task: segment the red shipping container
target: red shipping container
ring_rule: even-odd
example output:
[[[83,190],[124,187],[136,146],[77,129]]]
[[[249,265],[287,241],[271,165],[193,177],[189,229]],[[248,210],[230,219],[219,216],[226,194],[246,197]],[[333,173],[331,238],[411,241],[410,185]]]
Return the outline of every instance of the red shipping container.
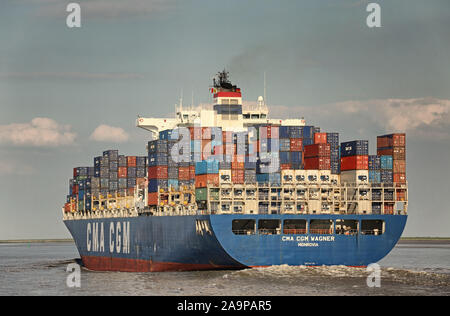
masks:
[[[327,133],[315,133],[314,136],[314,144],[326,144],[327,142]]]
[[[341,157],[341,171],[352,170],[368,170],[368,155],[360,155],[358,156],[353,156]]]
[[[393,182],[396,183],[406,183],[406,174],[404,173],[394,173],[393,176]]]
[[[118,178],[127,178],[127,167],[118,167]]]
[[[317,144],[309,145],[305,146],[304,151],[304,157],[306,158],[321,157],[330,157],[331,149],[329,148],[331,148],[330,144],[326,143],[322,144]]]
[[[151,192],[153,193],[148,193],[148,205],[158,205],[158,192]]]
[[[388,148],[384,148],[382,149],[378,148],[377,150],[377,154],[378,156],[387,155],[391,155],[393,158],[393,160],[406,160],[406,152],[405,147],[392,147]]]
[[[189,169],[189,180],[194,180],[195,178],[195,166],[190,166]]]
[[[396,133],[394,134],[386,135],[377,137],[377,148],[396,147],[402,147],[406,146],[406,134],[404,133]]]
[[[406,161],[404,160],[393,160],[393,173],[406,173]]]
[[[331,168],[331,164],[330,157],[313,157],[311,158],[305,158],[304,163],[304,169],[307,170],[330,170]]]
[[[384,206],[384,214],[388,214],[392,215],[394,210],[394,204],[389,203],[385,203]]]
[[[127,161],[127,166],[130,167],[136,167],[136,156],[128,156],[126,157]]]
[[[290,141],[290,151],[294,151],[299,152],[303,150],[303,142],[302,138],[291,138]]]
[[[202,175],[196,175],[195,178],[195,187],[198,188],[207,187],[207,185],[219,186],[219,174],[204,174]]]
[[[291,164],[280,164],[280,169],[283,170],[287,170],[291,169]]]
[[[72,190],[72,195],[77,195],[79,190],[79,185],[77,184],[75,185],[73,185]]]
[[[190,167],[179,167],[179,169],[178,180],[190,180]]]
[[[243,184],[245,181],[245,170],[243,169],[232,169],[231,172],[231,179],[234,184]]]
[[[153,167],[148,167],[148,178],[151,179],[167,179],[168,177],[168,167],[166,166],[151,166]]]

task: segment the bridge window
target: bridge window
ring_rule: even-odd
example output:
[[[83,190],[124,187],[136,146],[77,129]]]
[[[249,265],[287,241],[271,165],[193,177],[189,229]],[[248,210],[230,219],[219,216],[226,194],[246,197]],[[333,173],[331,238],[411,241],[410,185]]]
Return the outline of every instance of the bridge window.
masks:
[[[343,235],[357,235],[358,233],[358,221],[356,220],[347,220],[339,219],[337,220],[336,221],[336,234]]]
[[[306,220],[298,219],[290,219],[288,220],[284,220],[283,233],[284,234],[306,234],[307,228],[307,224]]]
[[[361,234],[366,235],[380,235],[384,233],[385,228],[385,224],[383,220],[362,220],[361,223]]]
[[[310,234],[332,234],[333,232],[333,222],[334,221],[330,220],[314,219],[316,220],[310,220]]]
[[[252,219],[241,219],[237,220],[233,220],[232,223],[232,232],[237,235],[248,235],[255,234],[256,229],[256,221]]]
[[[276,219],[269,219],[265,220],[259,220],[258,223],[258,230],[259,234],[267,235],[280,234],[281,230],[281,221]]]

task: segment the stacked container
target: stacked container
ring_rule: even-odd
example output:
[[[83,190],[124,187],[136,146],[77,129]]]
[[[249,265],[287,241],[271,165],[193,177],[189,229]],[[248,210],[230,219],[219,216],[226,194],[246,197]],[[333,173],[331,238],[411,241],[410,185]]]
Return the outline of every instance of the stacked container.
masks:
[[[308,145],[304,146],[304,170],[331,170],[330,157],[330,144],[326,143],[317,143],[319,144]]]
[[[397,183],[406,183],[406,137],[404,133],[397,133],[393,134],[390,134],[377,137],[377,154],[380,156],[392,156],[392,182]]]
[[[341,143],[340,151],[341,157],[341,182],[348,182],[360,184],[367,183],[369,179],[368,164],[368,140],[357,140],[355,141],[345,142]]]
[[[327,143],[330,144],[330,155],[331,173],[334,174],[339,174],[340,172],[340,154],[339,137],[339,133],[326,133],[327,135]]]

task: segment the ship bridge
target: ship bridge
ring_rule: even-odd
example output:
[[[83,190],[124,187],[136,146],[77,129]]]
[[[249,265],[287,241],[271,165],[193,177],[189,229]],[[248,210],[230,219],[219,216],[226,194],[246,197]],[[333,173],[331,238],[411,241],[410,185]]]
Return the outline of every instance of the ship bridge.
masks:
[[[252,126],[266,124],[290,126],[305,126],[305,120],[302,118],[285,119],[287,120],[269,118],[269,110],[263,97],[259,96],[256,103],[252,102],[243,104],[241,89],[231,83],[228,77],[228,72],[224,71],[218,73],[217,78],[213,78],[213,86],[209,89],[213,96],[213,104],[208,106],[183,108],[182,98],[179,105],[174,108],[176,113],[174,118],[152,118],[138,117],[136,121],[136,126],[144,129],[156,134],[163,130],[179,127],[187,127],[191,126],[208,127],[215,126],[220,127],[226,131],[243,131]]]

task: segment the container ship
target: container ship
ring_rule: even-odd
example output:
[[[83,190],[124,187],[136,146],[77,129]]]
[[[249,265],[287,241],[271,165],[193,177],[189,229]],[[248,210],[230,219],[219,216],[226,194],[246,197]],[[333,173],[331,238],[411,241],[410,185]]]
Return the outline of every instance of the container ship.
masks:
[[[406,173],[406,142],[404,132],[377,136],[377,152],[369,156],[369,140],[340,141],[338,132],[323,132],[319,127],[307,125],[303,118],[277,119],[270,118],[268,108],[263,97],[243,105],[241,89],[231,83],[226,70],[218,73],[210,89],[213,99],[212,105],[193,108],[178,104],[174,118],[137,118],[136,126],[150,132],[145,156],[128,156],[119,154],[118,150],[106,150],[93,159],[93,166],[74,168],[65,205],[62,210],[64,222],[74,239],[83,263],[87,269],[102,271],[126,271],[135,272],[237,269],[278,265],[332,265],[365,266],[378,261],[388,254],[397,243],[406,224],[408,200]]]

